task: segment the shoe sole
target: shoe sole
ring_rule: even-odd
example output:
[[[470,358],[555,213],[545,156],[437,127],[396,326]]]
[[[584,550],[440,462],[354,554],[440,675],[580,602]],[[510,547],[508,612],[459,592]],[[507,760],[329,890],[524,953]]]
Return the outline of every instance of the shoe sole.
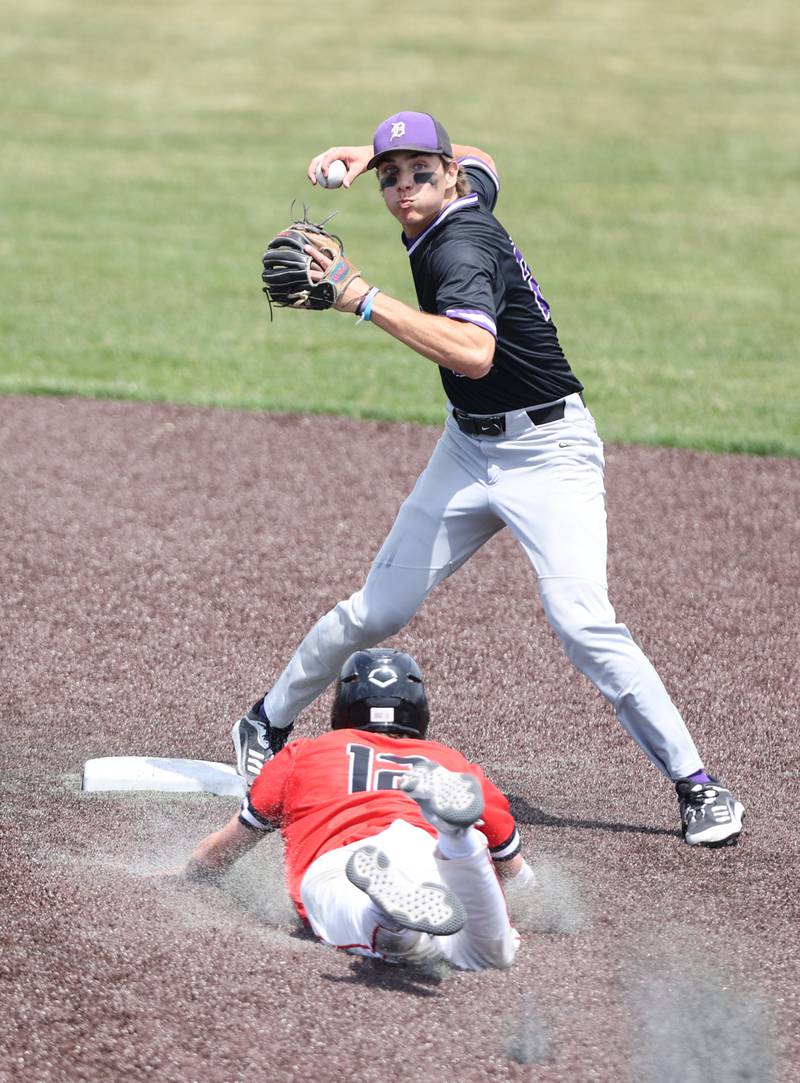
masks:
[[[347,862],[346,874],[350,882],[366,893],[391,922],[402,928],[443,936],[453,935],[464,927],[466,916],[462,903],[456,896],[442,885],[428,883],[416,884],[392,867],[387,855],[374,846],[364,846],[354,851]]]
[[[400,788],[419,805],[423,813],[430,812],[453,828],[467,828],[476,822],[483,812],[484,800],[482,789],[477,778],[469,773],[452,772],[440,767],[433,769],[417,768],[401,781]]]

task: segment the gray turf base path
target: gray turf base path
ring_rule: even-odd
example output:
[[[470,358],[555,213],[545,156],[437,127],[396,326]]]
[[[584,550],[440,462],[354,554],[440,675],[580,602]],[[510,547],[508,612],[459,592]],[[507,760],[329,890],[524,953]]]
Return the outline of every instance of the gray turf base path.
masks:
[[[748,807],[743,843],[727,851],[690,850],[680,841],[674,794],[626,738],[593,688],[570,667],[542,618],[530,569],[505,532],[432,596],[397,644],[412,652],[427,675],[434,736],[462,747],[510,794],[529,859],[540,875],[539,895],[509,900],[525,935],[517,962],[508,974],[404,973],[323,949],[296,925],[282,886],[279,839],[273,834],[218,888],[193,888],[151,874],[178,868],[197,840],[236,811],[231,798],[80,794],[77,781],[85,759],[114,753],[229,760],[228,727],[266,686],[316,616],[360,584],[373,554],[437,436],[434,428],[159,406],[19,397],[0,399],[0,605],[2,620],[0,709],[0,1080],[19,1083],[355,1080],[695,1081],[795,1079],[800,1057],[798,1018],[799,839],[798,684],[800,463],[790,461],[611,446],[608,457],[612,598],[680,705],[708,762]],[[321,733],[330,704],[326,695],[298,722],[298,735]]]

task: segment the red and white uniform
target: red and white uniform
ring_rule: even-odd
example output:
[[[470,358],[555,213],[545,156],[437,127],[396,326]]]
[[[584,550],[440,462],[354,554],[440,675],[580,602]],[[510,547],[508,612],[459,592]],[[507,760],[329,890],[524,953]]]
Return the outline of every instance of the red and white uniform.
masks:
[[[265,765],[244,800],[239,819],[248,827],[267,830],[279,823],[285,843],[285,862],[289,891],[301,917],[307,918],[300,893],[300,882],[312,862],[327,852],[374,836],[399,819],[421,829],[436,839],[436,831],[424,818],[415,802],[395,787],[402,774],[422,759],[432,761],[452,771],[473,773],[481,782],[486,806],[478,828],[485,836],[493,860],[507,860],[520,850],[519,836],[505,796],[486,777],[479,766],[469,763],[458,751],[437,742],[348,729],[332,731],[314,739],[295,739]]]
[[[268,830],[279,823],[285,843],[285,864],[289,890],[298,912],[322,941],[346,951],[383,958],[398,954],[386,946],[384,920],[367,895],[348,881],[344,868],[352,851],[368,840],[388,855],[393,866],[417,883],[440,883],[457,894],[468,916],[464,928],[453,936],[422,936],[414,949],[428,959],[440,957],[463,969],[510,966],[520,939],[511,924],[494,863],[515,856],[521,842],[506,798],[479,769],[450,747],[431,741],[347,729],[330,732],[318,738],[294,740],[264,766],[243,803],[239,820],[251,829]],[[470,831],[471,853],[453,860],[442,852],[436,829],[424,819],[417,804],[396,786],[401,776],[421,761],[432,761],[451,771],[471,773],[480,780],[485,802],[482,818]]]

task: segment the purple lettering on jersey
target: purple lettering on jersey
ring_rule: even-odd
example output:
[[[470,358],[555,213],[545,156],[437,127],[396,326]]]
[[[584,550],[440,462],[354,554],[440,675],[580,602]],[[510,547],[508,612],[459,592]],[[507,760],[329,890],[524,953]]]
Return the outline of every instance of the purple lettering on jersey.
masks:
[[[524,282],[527,284],[533,295],[537,305],[543,317],[546,321],[550,321],[550,306],[543,296],[538,283],[526,262],[522,253],[514,243],[510,236],[508,241],[511,243],[514,257],[520,269]]]

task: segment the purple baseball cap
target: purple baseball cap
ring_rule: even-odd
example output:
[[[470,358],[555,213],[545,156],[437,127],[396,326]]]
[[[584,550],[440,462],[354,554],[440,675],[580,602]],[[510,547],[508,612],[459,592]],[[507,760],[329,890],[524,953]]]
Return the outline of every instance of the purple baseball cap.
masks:
[[[381,123],[375,131],[373,143],[374,155],[367,165],[367,169],[374,168],[382,156],[393,151],[419,151],[453,158],[452,146],[448,135],[443,126],[429,114],[409,111],[393,115]]]

